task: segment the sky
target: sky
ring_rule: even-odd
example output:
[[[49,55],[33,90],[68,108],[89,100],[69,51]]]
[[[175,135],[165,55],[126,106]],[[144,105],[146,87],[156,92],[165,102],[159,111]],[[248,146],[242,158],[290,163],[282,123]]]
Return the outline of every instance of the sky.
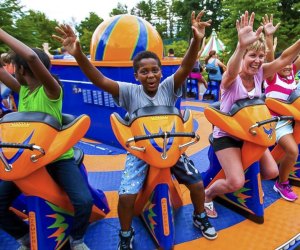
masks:
[[[31,10],[40,11],[46,14],[49,19],[56,19],[59,23],[67,22],[71,22],[73,16],[75,19],[76,23],[79,23],[87,17],[88,17],[90,12],[95,12],[97,15],[105,20],[105,19],[109,18],[109,14],[113,8],[117,7],[118,1],[122,4],[126,4],[129,10],[137,4],[141,0],[83,0],[82,2],[78,0],[20,0],[20,4],[24,6],[24,10],[33,9]]]

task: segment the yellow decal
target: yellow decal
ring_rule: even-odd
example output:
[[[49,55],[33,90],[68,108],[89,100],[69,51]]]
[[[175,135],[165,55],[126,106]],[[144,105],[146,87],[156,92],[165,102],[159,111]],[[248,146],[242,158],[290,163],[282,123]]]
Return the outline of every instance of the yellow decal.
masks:
[[[170,234],[169,225],[168,209],[167,200],[166,198],[162,198],[161,201],[162,213],[163,227],[164,235],[167,236]]]
[[[150,119],[153,120],[167,120],[168,118],[168,116],[151,116]]]
[[[14,123],[10,124],[10,127],[29,127],[30,125],[30,123],[26,122],[16,122],[18,123]]]
[[[35,212],[29,212],[29,218],[30,232],[31,248],[32,250],[36,250],[38,249],[37,242],[37,234],[36,223],[36,219]]]

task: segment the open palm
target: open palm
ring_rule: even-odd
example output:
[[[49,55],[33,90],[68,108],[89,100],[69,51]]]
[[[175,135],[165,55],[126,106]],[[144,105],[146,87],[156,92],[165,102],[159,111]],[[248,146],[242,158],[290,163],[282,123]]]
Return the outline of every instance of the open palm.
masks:
[[[253,12],[250,16],[249,21],[248,18],[248,11],[246,11],[245,14],[243,14],[240,20],[237,20],[236,25],[238,31],[238,35],[239,43],[241,47],[246,47],[248,46],[257,40],[258,40],[259,36],[262,31],[263,27],[259,27],[256,32],[254,31],[253,30],[253,24],[255,15]]]
[[[72,29],[69,25],[60,25],[60,26],[55,28],[57,32],[60,35],[52,35],[53,38],[61,43],[68,52],[70,54],[74,56],[75,56],[76,51],[78,51],[79,44],[77,40],[77,37]]]
[[[195,13],[193,10],[191,17],[191,21],[193,32],[195,38],[202,39],[205,35],[205,28],[211,25],[211,20],[205,21],[207,22],[201,21],[201,18],[204,16],[205,12],[203,9],[197,16],[195,19]]]
[[[269,18],[267,14],[263,17],[262,16],[264,31],[265,35],[273,35],[276,31],[278,28],[280,24],[279,22],[275,27],[273,24],[273,16],[271,13],[270,18]]]

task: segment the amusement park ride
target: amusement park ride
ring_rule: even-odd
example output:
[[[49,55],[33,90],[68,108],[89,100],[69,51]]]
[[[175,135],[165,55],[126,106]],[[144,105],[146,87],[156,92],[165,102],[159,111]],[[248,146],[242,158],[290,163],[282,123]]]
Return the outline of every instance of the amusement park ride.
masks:
[[[180,111],[180,101],[177,108],[163,107],[147,107],[136,111],[135,117],[130,120],[124,119],[125,111],[116,106],[111,95],[93,86],[81,71],[74,60],[52,60],[52,72],[60,77],[64,90],[64,114],[64,123],[61,127],[53,117],[40,113],[23,113],[13,112],[5,115],[0,121],[1,142],[0,147],[0,179],[14,181],[24,194],[12,209],[24,218],[29,218],[32,249],[60,249],[67,242],[69,224],[72,220],[72,207],[66,196],[50,177],[44,166],[55,159],[69,148],[80,145],[83,136],[117,148],[121,148],[124,155],[128,151],[147,162],[150,166],[148,176],[144,187],[138,197],[135,208],[136,215],[141,217],[146,227],[138,221],[133,222],[137,226],[134,249],[243,249],[296,249],[300,244],[300,225],[297,219],[300,215],[299,201],[292,203],[280,200],[275,191],[270,202],[266,190],[264,198],[258,160],[264,151],[275,144],[275,125],[279,118],[272,118],[268,109],[274,110],[281,115],[281,119],[291,120],[295,123],[294,132],[296,142],[300,143],[300,95],[295,91],[286,103],[269,98],[265,100],[257,98],[237,101],[228,115],[219,111],[217,103],[210,105],[204,102],[200,109],[190,103],[185,113]],[[218,204],[221,213],[226,210],[226,216],[212,220],[219,232],[219,238],[211,242],[202,238],[198,230],[185,226],[186,211],[192,205],[184,199],[183,189],[171,175],[170,169],[184,152],[198,144],[202,124],[195,128],[196,121],[191,108],[197,111],[212,124],[243,140],[242,159],[245,172],[245,186],[239,191],[221,196],[218,200],[230,205],[231,210]],[[91,60],[105,75],[116,80],[137,83],[134,77],[132,66],[132,59],[140,50],[152,50],[161,58],[164,78],[174,73],[180,63],[180,58],[164,58],[162,40],[154,28],[142,18],[130,15],[119,15],[102,22],[95,31],[92,39]],[[92,193],[95,203],[91,220],[92,224],[85,240],[92,250],[117,248],[119,226],[116,214],[116,194],[112,195],[113,188],[105,188],[103,184],[96,187],[92,180],[95,174],[85,170],[82,151],[76,147],[75,155]],[[225,175],[211,147],[207,143],[208,149],[208,167],[200,170],[206,187]],[[271,150],[274,157],[278,162],[282,156],[282,149],[276,146]],[[299,183],[300,174],[295,164],[295,170],[291,175],[291,179]],[[104,156],[98,155],[96,166],[107,160]],[[5,240],[6,245],[12,244],[13,248],[5,248],[0,241],[0,249],[12,249],[17,247],[16,243],[9,243]],[[95,235],[97,224],[103,229],[101,236]],[[107,162],[111,169],[116,162]],[[116,176],[121,171],[115,171],[112,175]],[[123,165],[125,161],[120,161],[116,164]],[[2,231],[1,238],[7,237]],[[221,225],[222,221],[227,221],[227,224]],[[58,226],[64,224],[65,230]],[[105,179],[100,179],[99,183],[103,183]],[[242,217],[234,211],[242,213]]]

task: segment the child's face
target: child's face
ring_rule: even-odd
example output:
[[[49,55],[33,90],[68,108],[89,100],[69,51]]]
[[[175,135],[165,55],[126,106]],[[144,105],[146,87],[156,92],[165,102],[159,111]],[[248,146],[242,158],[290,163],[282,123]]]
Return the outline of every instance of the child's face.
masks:
[[[265,58],[265,51],[263,50],[248,50],[244,56],[243,61],[243,71],[248,74],[252,75],[256,74],[264,62]]]
[[[161,69],[158,64],[158,63],[155,59],[151,58],[145,58],[140,61],[139,66],[139,67],[136,74],[135,72],[135,76],[140,83],[141,83],[146,94],[152,97],[156,94],[162,76]]]
[[[283,77],[289,77],[287,76],[291,75],[292,69],[292,64],[288,65],[287,65],[278,72],[279,75]]]

